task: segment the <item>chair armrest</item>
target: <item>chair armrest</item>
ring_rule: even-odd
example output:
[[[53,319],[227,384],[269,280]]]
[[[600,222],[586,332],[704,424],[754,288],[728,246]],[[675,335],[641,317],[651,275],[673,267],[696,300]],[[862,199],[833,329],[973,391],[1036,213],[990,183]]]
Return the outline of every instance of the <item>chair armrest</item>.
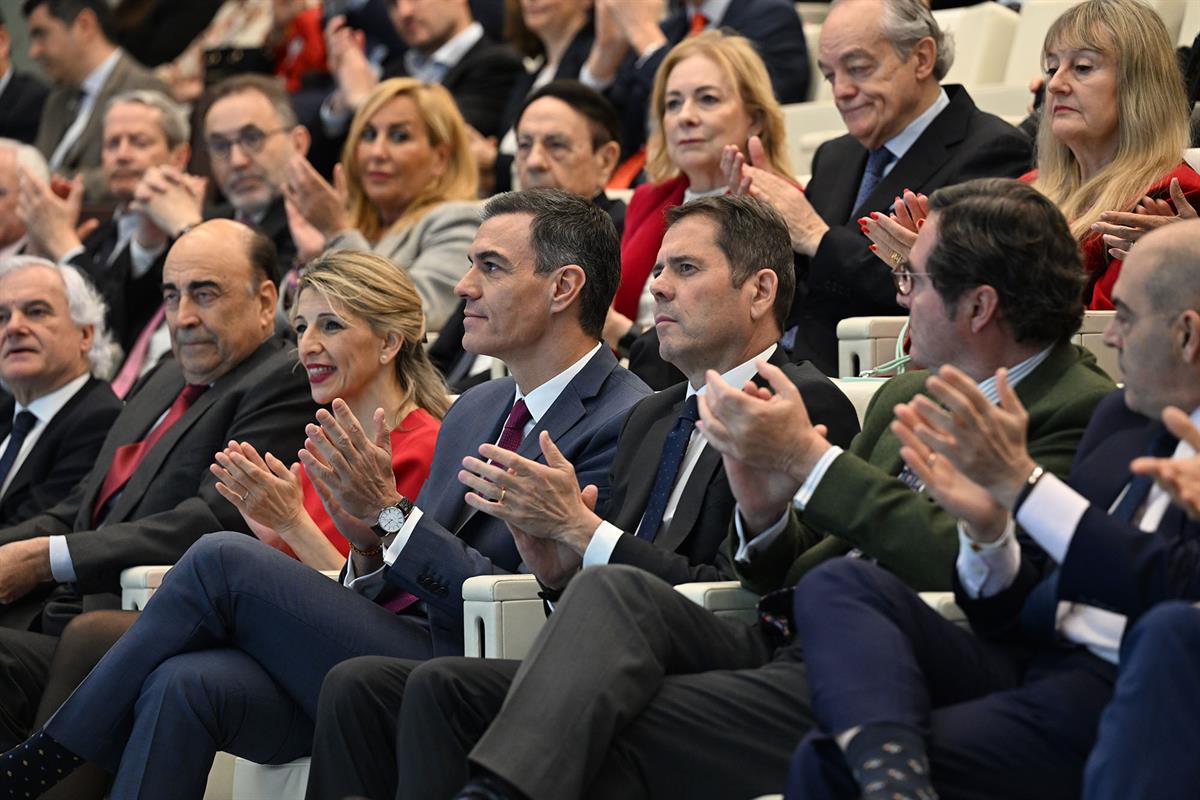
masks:
[[[141,610],[149,599],[161,584],[163,578],[171,566],[167,565],[133,567],[123,570],[120,577],[120,583],[122,590],[122,609],[127,610]]]
[[[947,620],[963,626],[967,626],[967,618],[961,608],[957,606],[953,592],[920,592],[920,598]]]
[[[522,658],[529,649],[545,621],[545,609],[538,594],[540,587],[532,575],[515,574],[507,575],[478,576],[467,579],[463,584],[464,651],[467,656],[495,658]]]
[[[326,577],[336,581],[338,580],[341,574],[341,570],[319,570],[320,573]]]
[[[752,623],[757,620],[757,609],[758,595],[745,589],[736,581],[722,581],[718,582],[698,582],[676,585],[676,590],[692,601],[717,615]]]

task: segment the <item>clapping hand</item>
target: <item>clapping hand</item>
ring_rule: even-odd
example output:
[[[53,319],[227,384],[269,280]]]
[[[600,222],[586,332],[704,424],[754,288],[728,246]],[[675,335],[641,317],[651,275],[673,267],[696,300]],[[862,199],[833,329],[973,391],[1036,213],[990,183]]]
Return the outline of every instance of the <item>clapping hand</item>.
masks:
[[[347,210],[348,194],[343,169],[339,163],[334,169],[334,186],[328,183],[303,155],[295,155],[288,161],[284,189],[285,200],[292,205],[309,224],[327,240],[350,226]]]
[[[1130,469],[1133,474],[1151,476],[1161,488],[1169,494],[1173,502],[1182,508],[1193,521],[1200,521],[1200,432],[1185,412],[1175,407],[1167,407],[1162,414],[1162,422],[1172,434],[1187,444],[1196,452],[1187,458],[1172,458],[1140,457],[1131,462]]]
[[[341,398],[333,400],[331,412],[322,408],[316,413],[317,423],[307,425],[305,447],[298,454],[310,479],[318,489],[325,486],[339,508],[368,527],[376,524],[380,510],[403,499],[397,489],[391,463],[390,433],[383,410],[378,408],[374,417],[374,436],[369,436],[345,402]]]
[[[811,205],[801,188],[794,183],[790,177],[781,176],[772,171],[760,138],[752,135],[747,144],[748,161],[735,147],[728,146],[723,153],[721,165],[732,194],[748,194],[773,206],[783,217],[787,224],[793,248],[797,252],[811,257],[815,253],[829,227]]]
[[[902,197],[896,198],[890,215],[874,212],[858,220],[862,231],[872,242],[870,249],[893,270],[902,262],[908,259],[912,248],[916,241],[919,230],[928,214],[928,198],[924,195],[905,190]]]
[[[1200,216],[1186,198],[1177,178],[1172,178],[1169,189],[1171,202],[1145,196],[1133,212],[1103,212],[1100,216],[1100,222],[1093,224],[1092,230],[1101,234],[1110,256],[1116,259],[1126,259],[1131,248],[1142,236],[1164,225],[1180,221],[1195,219]]]
[[[215,463],[210,466],[210,472],[219,480],[214,486],[222,496],[237,508],[256,536],[277,549],[284,543],[280,531],[294,527],[304,513],[299,464],[293,464],[290,468],[270,453],[260,456],[251,444],[230,441],[226,448],[215,455]]]

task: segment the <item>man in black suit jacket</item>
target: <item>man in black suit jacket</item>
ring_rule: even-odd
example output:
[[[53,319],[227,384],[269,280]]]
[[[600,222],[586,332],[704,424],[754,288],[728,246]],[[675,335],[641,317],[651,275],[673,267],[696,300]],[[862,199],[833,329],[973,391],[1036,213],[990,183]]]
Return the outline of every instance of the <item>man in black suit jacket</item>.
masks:
[[[498,453],[489,444],[479,450],[491,463],[470,459],[464,465],[472,474],[459,478],[478,495],[472,505],[508,522],[524,560],[554,599],[578,569],[608,563],[637,566],[672,583],[729,579],[733,574],[730,555],[723,546],[735,505],[719,453],[680,419],[686,407],[694,410],[708,370],[720,372],[737,385],[755,378],[760,359],[782,366],[787,360],[776,344],[791,296],[792,262],[785,225],[770,206],[749,198],[700,199],[668,213],[669,226],[659,256],[661,275],[653,281],[664,358],[682,369],[689,380],[637,403],[622,428],[610,474],[612,496],[602,517],[584,503],[572,465],[545,442],[546,465]],[[417,663],[365,658],[336,667],[322,688],[310,792],[318,796],[392,796],[399,777],[412,797],[442,797],[464,782],[465,753],[446,747],[422,751],[398,771],[390,746],[369,745],[364,736],[395,738],[404,684]],[[786,372],[834,437],[846,443],[858,431],[857,417],[847,398],[810,364],[787,365]],[[436,669],[440,676],[481,675],[501,699],[517,662],[441,658]],[[495,486],[503,487],[503,501],[495,501]],[[418,757],[426,763],[421,770],[410,769]]]
[[[1030,168],[1032,143],[1022,134],[999,118],[978,110],[963,87],[938,85],[952,64],[953,55],[929,10],[920,2],[887,3],[877,0],[834,3],[821,31],[820,65],[833,85],[834,99],[850,132],[821,146],[814,157],[811,179],[804,193],[783,178],[749,168],[746,173],[761,183],[788,220],[797,256],[797,295],[788,324],[787,344],[797,358],[809,359],[829,375],[837,372],[836,322],[849,316],[904,313],[896,302],[887,264],[871,252],[856,220],[873,212],[888,213],[893,201],[907,189],[931,195],[935,189],[979,177],[1017,177]],[[906,29],[919,28],[923,35],[890,40],[884,22],[889,15],[898,16]]]
[[[802,582],[796,597],[798,633],[805,642],[815,706],[826,736],[812,736],[798,752],[792,769],[797,796],[858,797],[863,780],[880,781],[880,796],[932,787],[942,796],[1057,798],[1079,796],[1084,758],[1095,738],[1097,721],[1112,692],[1124,630],[1155,604],[1170,597],[1200,598],[1200,527],[1146,476],[1134,477],[1127,466],[1140,455],[1187,457],[1193,450],[1170,435],[1158,419],[1170,405],[1195,414],[1200,405],[1200,282],[1193,273],[1200,251],[1200,222],[1166,228],[1141,240],[1125,263],[1113,293],[1119,312],[1105,333],[1106,343],[1117,349],[1127,386],[1104,400],[1094,413],[1066,483],[1043,470],[1025,450],[1025,411],[1010,392],[998,407],[985,402],[963,374],[944,369],[928,386],[940,406],[925,398],[897,411],[898,432],[910,449],[906,460],[933,495],[960,518],[955,594],[979,639],[941,618],[890,577],[848,562],[832,565]],[[918,780],[909,773],[902,790],[895,775],[864,768],[891,741],[904,749],[903,759],[928,764]],[[854,646],[844,644],[847,629],[861,632]]]
[[[76,228],[80,221],[78,205],[58,197],[46,182],[26,175],[23,190],[29,211],[26,221],[34,248],[58,263],[73,265],[88,275],[100,289],[107,304],[109,327],[125,355],[131,352],[141,331],[161,308],[162,265],[170,238],[141,207],[137,194],[146,174],[163,166],[181,170],[189,157],[190,126],[185,110],[162,93],[142,90],[118,94],[103,111],[103,138],[110,144],[102,149],[101,164],[108,193],[119,205],[111,218],[103,220],[82,241]]]
[[[295,355],[273,335],[276,295],[274,282],[267,277],[274,269],[271,243],[238,223],[213,220],[181,238],[171,249],[163,272],[164,298],[175,358],[162,364],[142,382],[108,431],[95,466],[64,501],[25,522],[0,530],[0,595],[7,604],[0,616],[0,739],[19,742],[32,718],[62,626],[83,610],[118,607],[120,570],[137,564],[173,564],[200,535],[217,530],[249,530],[238,511],[218,494],[207,468],[214,454],[231,439],[250,441],[260,452],[294,452],[304,440],[304,425],[315,411],[303,373],[295,369]],[[152,435],[152,445],[142,453],[137,445]]]
[[[94,376],[106,374],[111,367],[110,339],[104,326],[104,303],[91,285],[75,270],[26,256],[0,263],[0,380],[9,391],[0,402],[0,526],[9,527],[34,516],[64,499],[92,468],[107,431],[123,407],[106,382]]]
[[[660,22],[662,3],[657,0],[625,0],[596,4],[596,41],[580,75],[582,82],[607,93],[622,115],[623,130],[622,151],[628,157],[645,143],[647,117],[655,74],[669,50],[693,32],[708,28],[725,28],[750,40],[765,63],[778,101],[784,104],[806,101],[810,92],[810,71],[803,27],[792,3],[785,0],[683,0]]]
[[[31,75],[15,71],[12,67],[10,56],[11,37],[2,13],[0,13],[0,108],[4,108],[4,114],[0,115],[0,138],[9,138],[31,145],[35,140],[42,109],[49,89],[42,81]]]
[[[467,123],[483,136],[499,136],[501,116],[514,84],[523,70],[521,59],[512,48],[489,39],[481,25],[475,21],[468,0],[441,0],[440,2],[396,3],[390,13],[396,29],[407,48],[402,55],[383,65],[382,77],[413,77],[432,84],[441,84],[453,95]],[[381,78],[362,50],[361,33],[347,27],[333,24],[328,32],[330,69],[339,86],[328,98],[320,110],[327,141],[322,148],[337,147],[344,138],[350,117]]]

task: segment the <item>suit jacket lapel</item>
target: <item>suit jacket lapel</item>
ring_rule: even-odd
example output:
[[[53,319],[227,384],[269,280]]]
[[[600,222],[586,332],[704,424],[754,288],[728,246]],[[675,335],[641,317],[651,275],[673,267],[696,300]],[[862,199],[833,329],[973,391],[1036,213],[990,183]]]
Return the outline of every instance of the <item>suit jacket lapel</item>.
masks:
[[[852,218],[853,204],[865,170],[868,153],[856,140],[848,139],[830,146],[847,151],[843,153],[831,152],[826,156],[832,165],[822,164],[822,172],[832,179],[817,184],[817,192],[809,194],[809,198],[818,214],[830,225],[842,225]],[[848,176],[853,176],[853,180],[847,180]]]
[[[78,159],[82,158],[82,150],[89,141],[99,138],[108,101],[114,95],[114,87],[124,85],[130,67],[123,53],[119,53],[117,60],[107,79],[100,88],[90,110],[89,118],[83,130],[64,155],[62,163],[76,165]]]
[[[456,508],[450,513],[445,518],[457,520],[449,530],[456,535],[460,535],[467,524],[477,514],[477,509],[467,505],[464,499],[467,487],[460,487],[461,491],[454,492]],[[501,413],[497,416],[489,430],[484,432],[477,442],[470,443],[475,449],[470,453],[478,457],[478,446],[484,442],[495,443],[499,438],[505,422],[515,400],[515,388],[514,393],[507,398],[507,404],[502,406]]]

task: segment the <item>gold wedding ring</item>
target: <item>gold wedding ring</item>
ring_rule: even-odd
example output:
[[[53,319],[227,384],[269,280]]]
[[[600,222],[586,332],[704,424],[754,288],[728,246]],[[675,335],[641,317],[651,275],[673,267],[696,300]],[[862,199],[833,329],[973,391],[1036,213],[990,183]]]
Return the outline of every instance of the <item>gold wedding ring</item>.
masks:
[[[499,497],[496,501],[498,505],[503,504],[506,494],[506,487],[501,487],[501,492]]]
[[[895,251],[892,251],[889,257],[889,259],[894,267],[898,267],[902,260],[902,255]]]
[[[937,457],[937,453],[931,452],[928,456],[926,460],[927,466],[931,468],[933,467]]]

